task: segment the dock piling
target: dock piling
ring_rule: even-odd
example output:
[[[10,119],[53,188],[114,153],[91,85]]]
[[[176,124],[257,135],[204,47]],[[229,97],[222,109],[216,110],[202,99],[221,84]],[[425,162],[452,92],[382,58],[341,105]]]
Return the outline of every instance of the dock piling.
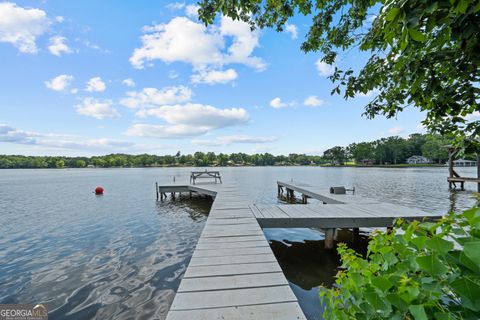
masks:
[[[332,250],[330,249],[334,249],[335,245],[335,233],[336,229],[334,228],[329,228],[325,229],[325,249]]]

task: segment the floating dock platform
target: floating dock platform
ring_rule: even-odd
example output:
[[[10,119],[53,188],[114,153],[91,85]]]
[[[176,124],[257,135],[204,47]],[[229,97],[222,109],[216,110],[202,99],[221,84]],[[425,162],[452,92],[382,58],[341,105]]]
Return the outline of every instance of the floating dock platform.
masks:
[[[255,205],[236,183],[184,185],[164,185],[156,187],[161,199],[166,199],[169,192],[174,199],[176,193],[195,193],[215,197],[205,226],[167,316],[167,320],[209,320],[220,319],[239,320],[276,319],[281,320],[306,319],[293,292],[290,287],[263,233],[262,228],[325,228],[326,246],[329,240],[332,245],[335,228],[390,227],[395,219],[402,218],[412,220],[437,219],[442,216],[396,205],[382,203],[356,195],[336,195],[327,193],[325,189],[305,184],[291,182],[287,183],[278,181],[278,187],[285,188],[292,197],[296,191],[306,198],[314,198],[326,204],[280,205]]]

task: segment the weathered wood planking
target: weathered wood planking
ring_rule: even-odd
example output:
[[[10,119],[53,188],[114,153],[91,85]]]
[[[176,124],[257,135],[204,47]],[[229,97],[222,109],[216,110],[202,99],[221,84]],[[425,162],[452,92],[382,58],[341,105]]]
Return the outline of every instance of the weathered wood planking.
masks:
[[[163,192],[183,192],[188,191],[211,196],[215,198],[208,218],[189,265],[181,282],[166,320],[193,319],[252,319],[306,319],[265,237],[261,228],[295,227],[304,228],[340,228],[383,227],[390,226],[396,218],[415,219],[438,219],[441,215],[427,213],[414,209],[355,196],[330,194],[318,187],[300,183],[287,183],[278,181],[278,185],[326,203],[326,205],[252,205],[248,196],[242,193],[237,185],[220,185],[216,184],[188,186],[161,186]]]
[[[249,206],[250,202],[249,197],[242,193],[237,186],[219,184],[203,185],[198,184],[194,186],[186,186],[188,191],[215,197],[209,216],[168,314],[166,320],[193,319],[252,319],[306,319],[268,243],[258,222]]]

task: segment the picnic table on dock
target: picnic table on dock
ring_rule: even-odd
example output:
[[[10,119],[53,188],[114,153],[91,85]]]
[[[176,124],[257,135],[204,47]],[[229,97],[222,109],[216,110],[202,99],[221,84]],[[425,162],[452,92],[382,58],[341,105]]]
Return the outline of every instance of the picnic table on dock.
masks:
[[[190,177],[190,183],[195,184],[196,179],[203,178],[208,178],[215,179],[215,183],[217,183],[217,179],[222,183],[221,177],[219,171],[210,171],[204,170],[206,171],[192,171]]]

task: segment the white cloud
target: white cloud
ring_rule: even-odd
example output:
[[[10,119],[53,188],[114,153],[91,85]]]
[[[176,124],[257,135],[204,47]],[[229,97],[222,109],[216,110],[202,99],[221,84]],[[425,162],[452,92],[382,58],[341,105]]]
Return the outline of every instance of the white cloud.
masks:
[[[318,98],[317,96],[311,95],[312,96],[308,96],[304,101],[304,105],[306,106],[313,107],[317,107],[321,106],[325,104],[325,101]]]
[[[153,116],[160,118],[171,124],[180,124],[192,126],[207,127],[215,129],[236,125],[248,121],[249,115],[245,109],[241,108],[220,109],[212,106],[194,103],[188,103],[184,105],[168,105],[155,108],[142,110],[137,113],[139,117]]]
[[[394,135],[398,135],[404,132],[406,130],[402,127],[400,126],[397,126],[390,128],[388,131],[389,134]]]
[[[280,97],[276,97],[270,101],[270,106],[276,109],[291,107],[296,105],[296,102],[294,101],[287,102],[283,102]]]
[[[64,74],[65,75],[60,75],[50,80],[46,81],[45,82],[46,87],[55,91],[63,91],[67,89],[71,84],[74,78],[72,75],[68,75]]]
[[[200,8],[201,7],[195,4],[190,4],[185,7],[185,13],[188,17],[197,18],[198,16],[198,11]]]
[[[285,32],[289,33],[292,39],[294,40],[298,38],[298,30],[296,26],[297,25],[291,24],[286,23],[285,26]]]
[[[122,84],[126,85],[128,87],[135,87],[136,84],[135,83],[133,79],[129,78],[122,80]]]
[[[318,72],[320,76],[324,76],[325,77],[329,76],[333,74],[335,69],[333,66],[322,61],[319,58],[315,64]]]
[[[233,69],[228,69],[224,71],[218,70],[202,70],[195,74],[191,76],[192,83],[200,84],[201,83],[213,85],[211,84],[225,84],[234,80],[238,77],[237,72]]]
[[[113,140],[105,138],[93,139],[86,139],[82,137],[64,134],[50,133],[43,133],[26,131],[4,124],[0,124],[0,142],[5,142],[25,145],[45,147],[49,148],[68,149],[93,150],[101,151],[110,150],[116,151],[119,149],[123,150],[127,148],[131,148],[134,144],[130,142],[117,140]]]
[[[106,84],[102,80],[100,77],[93,77],[95,78],[91,78],[86,84],[86,88],[84,89],[88,92],[102,92],[106,90]]]
[[[75,106],[77,113],[83,115],[93,117],[97,119],[116,118],[120,116],[118,112],[113,106],[113,102],[110,100],[98,100],[91,97],[88,97],[83,100],[81,104]]]
[[[169,3],[166,7],[171,10],[177,10],[181,9],[185,7],[185,3],[183,2],[172,2],[174,3]]]
[[[56,16],[55,19],[56,22],[59,23],[63,23],[65,20],[66,19],[62,16]]]
[[[355,98],[366,98],[370,97],[379,93],[380,92],[376,89],[368,91],[366,93],[360,92],[355,95]]]
[[[130,59],[131,64],[136,68],[143,68],[145,63],[157,59],[167,63],[176,62],[182,62],[190,64],[196,69],[219,67],[232,63],[237,63],[247,65],[260,71],[267,67],[261,58],[252,56],[253,51],[259,44],[259,31],[251,31],[249,25],[240,21],[235,21],[223,16],[219,25],[208,28],[201,23],[197,23],[185,17],[177,17],[166,23],[143,28],[145,33],[141,38],[142,46],[135,49]],[[230,45],[226,46],[227,41]]]
[[[7,2],[2,2],[0,5],[0,42],[5,42],[10,43],[16,47],[20,52],[34,54],[38,52],[38,49],[36,45],[36,39],[47,31],[51,22],[49,20],[46,13],[42,10],[33,8],[25,8],[17,6],[15,3]]]
[[[249,120],[249,114],[245,109],[241,108],[221,109],[208,105],[188,103],[184,105],[168,105],[150,109],[144,109],[137,112],[137,116],[142,117],[152,116],[164,120],[167,124],[158,125],[142,124],[134,124],[126,133],[130,135],[162,138],[170,138],[194,136],[203,134],[213,130],[243,124]]]
[[[170,70],[168,74],[168,77],[171,79],[175,79],[179,77],[179,74],[174,70]]]
[[[209,127],[195,127],[184,125],[162,125],[140,124],[133,124],[126,132],[127,135],[132,136],[144,137],[163,138],[182,138],[195,136],[203,134],[209,131]]]
[[[72,50],[66,43],[67,40],[66,37],[59,36],[55,36],[50,38],[50,40],[48,48],[51,54],[58,56],[61,56],[63,52],[64,53],[68,54],[73,52]]]
[[[150,108],[170,104],[184,103],[191,100],[193,93],[190,88],[183,86],[174,86],[170,87],[166,87],[161,89],[151,88],[145,88],[141,91],[126,92],[127,97],[121,100],[120,103],[125,106],[132,109],[141,108]]]
[[[263,137],[244,135],[235,135],[231,136],[227,136],[219,137],[215,139],[206,140],[193,140],[192,143],[194,144],[206,146],[222,146],[239,143],[248,144],[261,144],[273,142],[277,140],[277,137]]]
[[[480,112],[478,111],[476,111],[472,113],[465,116],[464,118],[469,122],[476,121],[480,120]]]

